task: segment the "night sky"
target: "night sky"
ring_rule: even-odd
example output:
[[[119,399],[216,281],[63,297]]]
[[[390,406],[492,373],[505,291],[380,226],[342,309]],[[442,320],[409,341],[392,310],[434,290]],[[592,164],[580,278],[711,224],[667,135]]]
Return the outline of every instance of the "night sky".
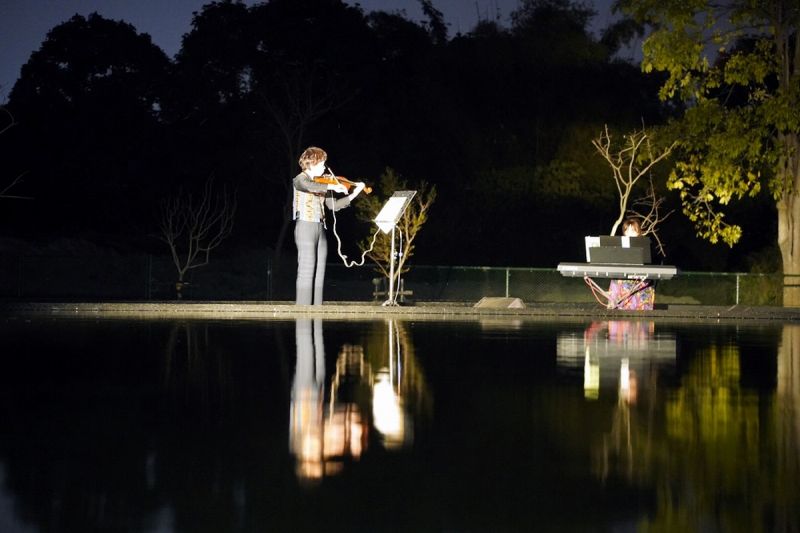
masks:
[[[49,30],[76,14],[87,15],[95,11],[107,18],[126,21],[131,24],[140,32],[149,34],[155,43],[171,57],[179,50],[182,36],[189,31],[193,13],[211,0],[0,0],[0,103],[6,101],[22,65],[27,61],[31,53],[39,48]],[[479,17],[483,19],[499,16],[501,22],[506,23],[509,15],[518,5],[518,0],[434,0],[434,4],[444,15],[452,34],[471,30]],[[366,12],[381,10],[404,13],[413,20],[420,20],[421,12],[418,0],[361,0],[346,2],[352,4],[359,3]],[[607,6],[612,0],[594,0],[595,8],[599,13],[593,22],[594,29],[606,27],[611,18]],[[245,4],[252,5],[260,2],[253,0],[246,0]]]

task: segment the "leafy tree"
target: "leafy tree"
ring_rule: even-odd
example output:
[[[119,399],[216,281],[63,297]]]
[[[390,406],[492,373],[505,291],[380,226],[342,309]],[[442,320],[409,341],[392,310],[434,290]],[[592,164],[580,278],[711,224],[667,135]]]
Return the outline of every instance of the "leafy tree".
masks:
[[[341,130],[331,134],[325,122],[342,123],[329,115],[359,92],[360,70],[376,62],[363,59],[371,54],[369,27],[362,12],[337,0],[272,0],[249,7],[240,1],[224,0],[207,4],[194,16],[191,31],[183,38],[183,46],[176,59],[176,85],[169,109],[170,124],[182,152],[175,172],[198,176],[201,166],[223,172],[249,193],[242,197],[239,217],[249,231],[263,239],[264,230],[277,230],[274,239],[276,253],[280,254],[290,222],[291,179],[297,172],[297,157],[305,146],[316,143],[337,154],[328,138],[342,138]]]
[[[8,106],[19,123],[16,142],[25,149],[15,156],[31,162],[30,173],[37,188],[37,201],[29,211],[28,224],[49,227],[56,218],[60,228],[85,229],[89,226],[106,230],[128,228],[138,213],[138,208],[153,191],[152,186],[159,172],[151,165],[160,146],[159,114],[170,61],[146,34],[139,34],[130,24],[106,19],[95,13],[87,17],[77,15],[52,29],[39,49],[31,55],[11,93]]]
[[[224,176],[241,191],[237,212],[238,226],[246,231],[237,231],[234,239],[262,236],[271,225],[271,217],[263,214],[272,212],[269,193],[264,183],[264,137],[259,135],[262,121],[253,93],[256,75],[261,75],[258,64],[260,28],[252,10],[240,1],[227,0],[205,4],[193,17],[190,31],[184,35],[173,69],[168,101],[163,110],[165,135],[170,139],[169,167],[165,172],[171,182],[191,188],[199,177],[212,173]]]
[[[512,13],[512,32],[522,39],[522,43],[527,46],[529,51],[536,55],[537,61],[552,65],[578,64],[606,59],[607,49],[595,41],[589,30],[589,23],[596,13],[586,4],[569,0],[522,0],[518,9]]]
[[[20,78],[11,91],[9,107],[26,113],[26,117],[35,110],[45,114],[61,109],[80,110],[80,106],[89,102],[113,103],[114,100],[127,99],[126,104],[132,105],[134,110],[151,113],[160,101],[159,82],[163,83],[168,60],[163,52],[151,42],[150,35],[137,33],[134,27],[124,22],[110,20],[94,13],[86,17],[76,15],[51,30],[39,50],[35,51],[22,68]]]
[[[20,161],[35,160],[31,182],[43,188],[35,191],[40,232],[52,227],[53,216],[64,220],[59,228],[102,227],[104,231],[125,231],[125,208],[133,212],[168,184],[188,186],[210,172],[223,175],[240,190],[236,239],[282,243],[281,235],[290,223],[284,211],[298,152],[310,144],[322,146],[332,154],[331,166],[354,179],[369,181],[386,167],[403,168],[408,175],[427,175],[451,206],[450,215],[430,221],[423,238],[440,241],[416,257],[429,261],[547,265],[572,236],[605,217],[609,200],[596,194],[603,164],[574,133],[608,124],[618,130],[652,119],[651,83],[634,66],[608,60],[607,48],[588,31],[591,9],[568,0],[523,1],[510,29],[488,20],[450,40],[435,1],[420,0],[426,19],[418,24],[397,14],[364,11],[342,0],[271,0],[250,5],[238,0],[209,2],[198,11],[173,65],[150,41],[127,24],[96,16],[74,18],[54,29],[30,61],[14,93],[13,110],[19,124],[2,148],[30,146],[8,169],[22,168]],[[521,247],[516,220],[522,217],[531,224],[547,225],[567,211],[576,223],[543,233],[527,232]],[[469,224],[475,232],[460,231]]]
[[[437,196],[436,186],[421,181],[415,188],[417,192],[398,222],[395,229],[399,234],[402,246],[396,250],[397,259],[392,283],[396,284],[401,274],[408,271],[407,261],[413,256],[416,247],[415,240],[428,219],[430,209]],[[357,205],[359,219],[369,222],[375,218],[388,197],[398,190],[409,190],[408,182],[399,175],[392,168],[387,168],[381,177],[377,193],[368,197],[364,197]],[[376,270],[389,280],[391,275],[392,234],[380,232],[374,236],[367,238],[358,245],[362,251],[375,265]]]
[[[257,29],[248,8],[240,1],[225,0],[207,4],[198,12],[194,13],[190,32],[183,36],[181,49],[176,56],[176,74],[174,82],[177,99],[175,103],[182,106],[174,111],[181,113],[177,118],[184,119],[196,113],[198,120],[207,120],[209,112],[217,110],[220,106],[245,98],[250,86],[251,71],[257,47]]]
[[[291,222],[291,179],[298,173],[297,158],[306,145],[318,145],[337,154],[337,146],[328,139],[342,137],[341,124],[345,120],[337,114],[347,102],[361,96],[364,72],[373,69],[378,60],[373,51],[373,39],[367,20],[359,8],[349,6],[338,0],[272,0],[253,8],[251,12],[259,31],[257,35],[258,52],[254,66],[252,93],[260,122],[257,128],[271,155],[270,168],[263,173],[277,201],[275,211],[280,217],[275,245],[278,265]],[[335,130],[331,131],[330,124],[335,124]]]
[[[445,44],[447,40],[447,26],[444,21],[443,14],[439,10],[435,8],[431,0],[418,0],[421,5],[423,12],[428,19],[428,28],[434,43],[437,44]]]
[[[800,274],[800,52],[800,5],[794,0],[735,0],[719,3],[702,0],[621,0],[620,5],[639,22],[650,25],[651,31],[644,42],[642,67],[645,72],[664,72],[667,76],[659,95],[664,101],[675,101],[686,108],[672,125],[674,138],[678,139],[677,163],[668,185],[679,191],[684,213],[694,222],[698,235],[713,243],[721,240],[731,246],[741,238],[743,228],[725,219],[725,207],[733,201],[756,196],[764,190],[772,196],[777,209],[779,246],[784,274]],[[787,288],[784,294],[784,305],[800,305],[800,288]]]

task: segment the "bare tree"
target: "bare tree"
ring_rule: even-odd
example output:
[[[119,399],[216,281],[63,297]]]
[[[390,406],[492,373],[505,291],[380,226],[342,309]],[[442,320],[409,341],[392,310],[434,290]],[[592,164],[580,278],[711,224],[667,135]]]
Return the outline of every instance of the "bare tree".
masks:
[[[638,219],[640,223],[641,235],[649,235],[653,237],[656,242],[656,248],[658,252],[662,257],[666,257],[666,253],[662,242],[658,233],[658,226],[668,217],[672,214],[673,210],[663,213],[661,210],[665,197],[657,195],[651,176],[649,179],[649,186],[645,195],[634,200],[632,204],[633,208],[627,211],[627,217]]]
[[[178,274],[176,285],[177,297],[182,298],[182,290],[187,284],[184,279],[187,271],[209,264],[211,251],[218,247],[231,233],[236,209],[235,194],[229,195],[225,187],[221,194],[213,195],[213,177],[209,177],[205,183],[202,195],[198,201],[189,193],[180,192],[176,195],[162,200],[160,212],[160,233],[159,238],[169,246],[172,258]]]
[[[666,148],[656,149],[651,142],[650,137],[644,127],[624,136],[622,145],[615,144],[606,125],[598,138],[591,140],[597,151],[610,165],[619,197],[619,214],[612,227],[609,235],[614,235],[625,217],[634,216],[643,221],[643,233],[654,234],[657,225],[666,216],[659,216],[659,210],[664,200],[657,197],[651,179],[650,187],[646,196],[633,202],[638,208],[646,208],[643,213],[628,208],[634,188],[641,178],[648,174],[655,165],[669,156],[677,144],[675,141]]]

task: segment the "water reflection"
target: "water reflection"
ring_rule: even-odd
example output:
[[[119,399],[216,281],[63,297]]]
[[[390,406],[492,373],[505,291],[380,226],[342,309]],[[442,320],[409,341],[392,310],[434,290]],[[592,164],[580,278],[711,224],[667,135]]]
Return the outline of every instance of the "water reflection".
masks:
[[[311,320],[296,320],[296,344],[297,360],[292,390],[290,417],[290,449],[297,459],[297,475],[302,478],[319,478],[323,475],[322,408],[324,387],[325,365],[324,343],[322,336],[322,320],[314,320],[313,329]]]
[[[366,444],[367,430],[359,403],[359,393],[368,384],[364,381],[369,375],[362,348],[358,346],[344,345],[340,350],[331,384],[329,401],[325,405],[325,350],[322,319],[297,319],[296,324],[296,338],[297,358],[291,398],[289,450],[296,456],[296,473],[300,479],[311,480],[338,473],[346,461],[359,459]]]
[[[172,324],[165,343],[162,370],[162,385],[169,393],[179,395],[184,401],[196,399],[204,404],[216,403],[223,407],[231,391],[232,381],[229,355],[224,354],[219,345],[215,346],[210,337],[210,325],[206,323],[197,323],[186,321],[180,321]]]
[[[655,333],[655,323],[651,321],[612,320],[592,322],[582,333],[572,332],[562,332],[557,337],[557,359],[559,366],[567,368],[583,368],[584,386],[584,393],[587,398],[598,399],[601,389],[617,388],[618,396],[627,402],[635,402],[638,394],[638,377],[649,372],[657,372],[658,366],[665,365],[674,366],[676,358],[676,341],[674,333]]]
[[[580,334],[570,332],[559,334],[557,352],[559,364],[568,367],[578,367],[582,361],[584,397],[591,400],[599,399],[601,389],[616,392],[616,400],[611,408],[610,427],[597,439],[592,451],[594,472],[605,484],[612,474],[631,482],[638,476],[646,476],[650,468],[649,457],[634,452],[641,448],[649,448],[648,439],[653,433],[653,417],[658,389],[659,369],[675,367],[677,352],[675,333],[665,332],[656,333],[655,321],[633,320],[594,321]],[[645,405],[640,409],[635,408],[641,399]]]
[[[372,411],[375,427],[382,439],[384,446],[388,448],[398,448],[411,443],[414,434],[409,430],[412,426],[411,419],[404,406],[404,382],[409,383],[408,379],[404,380],[406,367],[404,360],[405,349],[409,347],[410,340],[407,335],[401,335],[399,325],[391,319],[387,324],[387,337],[388,341],[385,360],[374,376],[372,388]]]
[[[798,531],[800,522],[800,325],[655,324],[647,321],[552,324],[486,324],[451,322],[332,321],[162,322],[49,320],[9,325],[0,321],[4,368],[0,378],[0,531],[388,531],[632,531]]]
[[[800,519],[797,507],[800,503],[800,326],[791,325],[783,328],[778,354],[776,399],[772,416],[776,430],[776,446],[775,461],[776,465],[775,482],[782,489],[777,492],[775,500],[776,516],[774,520],[777,530],[788,531],[800,531]]]
[[[617,390],[605,428],[592,442],[592,473],[606,486],[618,486],[619,482],[653,496],[654,508],[639,520],[640,529],[662,531],[797,531],[800,526],[800,377],[800,326],[788,325],[780,329],[781,340],[772,352],[759,344],[751,348],[743,338],[716,335],[711,329],[701,341],[684,333],[684,343],[688,348],[675,383],[664,383],[659,374],[677,364],[675,334],[657,331],[653,322],[613,321],[591,323],[582,334],[566,331],[557,336],[557,359],[564,368],[578,368],[583,361],[585,397],[592,402],[603,401],[603,392]],[[776,388],[772,389],[769,376],[758,377],[777,351]]]
[[[419,387],[424,381],[409,379],[415,364],[406,365],[409,359],[406,349],[413,351],[408,336],[401,333],[402,326],[392,320],[387,321],[383,332],[374,332],[370,346],[375,351],[368,356],[363,346],[346,343],[340,346],[331,378],[326,378],[326,353],[322,319],[297,319],[295,324],[296,340],[296,365],[292,388],[289,424],[289,448],[296,460],[296,474],[300,480],[312,481],[341,472],[345,464],[357,461],[368,447],[370,431],[374,429],[379,442],[385,449],[399,449],[411,443],[413,418],[405,408],[404,385],[415,384],[414,389],[424,398],[428,393]],[[385,336],[384,342],[374,340]]]
[[[647,440],[651,446],[636,449],[634,454],[648,461],[650,468],[646,481],[657,493],[657,512],[648,521],[653,528],[700,529],[704,523],[713,524],[716,531],[797,531],[800,526],[800,469],[798,465],[798,393],[796,373],[800,362],[797,326],[784,326],[777,352],[777,369],[778,389],[765,389],[747,384],[751,378],[743,370],[750,357],[771,358],[769,353],[748,354],[746,344],[722,341],[697,348],[681,377],[679,385],[666,394],[663,411],[663,429]],[[648,428],[639,426],[636,430],[641,440],[646,440]]]

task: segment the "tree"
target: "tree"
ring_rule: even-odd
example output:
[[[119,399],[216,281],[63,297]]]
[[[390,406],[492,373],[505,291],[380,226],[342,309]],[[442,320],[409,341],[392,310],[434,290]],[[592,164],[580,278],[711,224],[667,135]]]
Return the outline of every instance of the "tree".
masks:
[[[281,222],[275,246],[276,258],[275,264],[279,265],[284,242],[292,219],[291,213],[292,203],[292,178],[297,167],[297,158],[303,149],[308,137],[308,129],[313,123],[343,104],[345,97],[341,96],[327,77],[317,75],[317,69],[307,68],[293,72],[275,73],[274,82],[279,88],[270,91],[262,90],[257,92],[265,113],[273,122],[274,132],[280,139],[279,144],[284,148],[286,173],[267,174],[267,178],[279,190],[283,191],[285,200],[281,215]]]
[[[657,234],[657,226],[663,219],[659,212],[659,207],[664,199],[657,197],[651,177],[647,195],[642,199],[634,200],[631,204],[631,195],[638,182],[649,173],[654,166],[669,156],[677,143],[673,141],[670,145],[664,148],[653,147],[650,136],[644,127],[623,136],[622,146],[615,144],[607,126],[592,143],[596,150],[611,167],[618,196],[619,213],[609,233],[614,236],[619,226],[627,216],[634,216],[642,221],[641,227],[643,235],[652,234],[658,243],[659,250],[663,253],[663,248]],[[642,213],[632,208],[637,203],[645,207],[646,212]]]
[[[193,14],[191,31],[183,36],[181,48],[176,57],[176,74],[174,82],[178,91],[176,105],[182,106],[175,110],[183,116],[195,115],[200,120],[208,120],[209,108],[214,108],[245,98],[250,87],[252,67],[257,48],[257,28],[247,7],[240,1],[225,0],[220,2],[210,2]]]
[[[330,137],[342,137],[341,118],[332,120],[336,129],[332,132],[326,131],[325,120],[362,91],[357,82],[363,78],[362,70],[372,68],[376,61],[370,28],[360,8],[349,6],[340,0],[272,0],[253,6],[248,13],[252,49],[249,59],[249,87],[255,133],[262,148],[265,144],[269,155],[264,159],[265,168],[259,173],[265,177],[280,209],[275,211],[281,217],[275,242],[276,266],[281,264],[280,258],[291,221],[291,180],[298,172],[297,157],[307,145],[316,144],[331,150]]]
[[[39,49],[32,53],[11,93],[8,107],[19,123],[14,136],[19,148],[13,156],[30,164],[30,173],[37,188],[37,201],[28,214],[28,223],[52,234],[54,220],[58,220],[58,229],[100,228],[104,231],[127,231],[153,192],[149,186],[158,181],[160,167],[153,155],[164,149],[159,130],[159,112],[170,61],[147,35],[138,33],[130,24],[106,19],[95,13],[85,17],[77,15],[52,29]]]
[[[5,185],[0,185],[0,198],[12,198],[19,199],[23,198],[28,199],[27,197],[8,195],[9,191],[16,186],[20,182],[22,175],[16,177],[9,183]],[[16,125],[13,115],[6,109],[0,106],[0,111],[7,117],[8,121],[6,124],[0,125],[0,135],[6,132]]]
[[[417,192],[396,226],[402,245],[396,252],[397,260],[395,266],[394,279],[390,281],[391,267],[392,235],[381,232],[361,242],[359,246],[362,251],[376,266],[376,271],[382,274],[389,281],[396,284],[401,274],[408,271],[407,262],[414,254],[415,246],[414,241],[427,221],[429,211],[437,196],[436,186],[422,181],[415,188]],[[386,199],[396,190],[408,190],[408,183],[391,168],[387,168],[381,177],[378,193],[364,198],[357,205],[359,219],[368,222],[374,220]]]
[[[447,41],[447,26],[444,20],[442,12],[437,9],[433,6],[432,0],[418,0],[421,6],[423,13],[428,19],[427,26],[432,39],[435,44],[445,44]]]
[[[16,123],[12,114],[4,107],[0,107],[0,110],[5,116],[8,121],[0,126],[0,135],[4,133],[14,127]]]
[[[208,178],[205,183],[202,196],[197,202],[191,194],[180,192],[175,196],[163,200],[160,207],[160,239],[168,245],[178,276],[176,284],[177,298],[182,298],[182,290],[186,283],[184,277],[189,270],[207,265],[210,260],[210,253],[222,243],[231,233],[236,209],[235,195],[229,196],[226,190],[213,197],[213,178]]]
[[[586,4],[569,0],[522,0],[518,9],[512,13],[512,31],[537,57],[537,61],[550,65],[582,64],[606,59],[608,52],[606,48],[595,41],[589,29],[589,22],[597,13]]]
[[[698,236],[715,243],[721,240],[732,247],[741,238],[742,228],[726,219],[724,209],[730,203],[768,191],[776,204],[778,221],[777,242],[781,252],[784,275],[800,275],[800,30],[800,5],[794,0],[733,0],[717,3],[706,0],[620,0],[621,7],[638,21],[649,26],[651,30],[644,42],[642,67],[645,72],[663,72],[668,76],[660,90],[661,100],[679,102],[685,108],[671,125],[677,143],[677,164],[668,181],[669,187],[679,191],[684,214],[694,223]],[[784,305],[800,306],[800,285],[784,289]]]

